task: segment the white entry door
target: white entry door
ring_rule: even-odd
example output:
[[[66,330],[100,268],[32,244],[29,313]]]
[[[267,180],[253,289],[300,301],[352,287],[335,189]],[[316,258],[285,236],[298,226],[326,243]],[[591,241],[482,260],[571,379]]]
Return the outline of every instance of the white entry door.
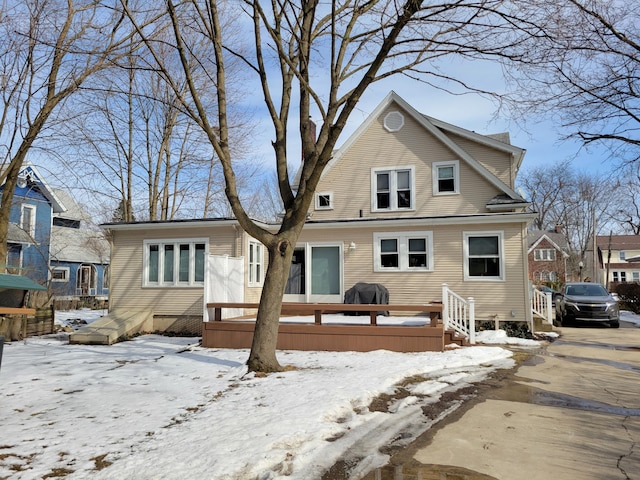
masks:
[[[298,245],[295,249],[288,281],[285,291],[284,301],[313,303],[322,302],[341,303],[343,298],[343,283],[342,258],[343,252],[342,243],[305,243]]]

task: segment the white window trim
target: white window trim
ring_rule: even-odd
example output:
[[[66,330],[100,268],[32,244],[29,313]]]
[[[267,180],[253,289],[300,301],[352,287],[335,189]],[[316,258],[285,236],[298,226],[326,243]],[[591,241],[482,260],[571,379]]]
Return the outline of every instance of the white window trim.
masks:
[[[394,167],[380,167],[371,169],[371,212],[410,211],[416,211],[415,166],[396,166]],[[390,208],[377,208],[377,174],[387,172],[391,174],[407,170],[410,172],[410,198],[411,208],[398,208],[397,203],[397,175],[390,175]]]
[[[263,285],[265,273],[265,257],[266,249],[262,243],[253,239],[249,239],[247,247],[247,264],[248,262],[247,282],[249,287],[260,287]],[[260,250],[260,262],[251,262],[250,248],[253,246]],[[258,264],[260,267],[260,273],[259,278],[255,281],[256,275],[255,269]],[[251,280],[253,276],[254,280]]]
[[[36,210],[36,206],[31,204],[21,204],[20,228],[24,230],[33,238],[35,237]],[[30,221],[30,228],[28,232],[24,227],[24,223],[23,221],[25,213],[25,209],[29,211]]]
[[[620,261],[626,261],[626,251],[619,251],[619,257]]]
[[[457,195],[460,193],[459,165],[459,160],[455,160],[451,161],[434,162],[432,165],[432,182],[433,194],[434,196]],[[448,192],[440,192],[438,180],[439,180],[438,171],[440,167],[453,167],[454,173],[454,191]]]
[[[556,250],[552,248],[540,248],[534,250],[534,261],[556,261]],[[552,252],[552,255],[549,255],[549,252]]]
[[[111,265],[107,264],[103,266],[102,273],[102,287],[103,291],[105,291],[109,289],[110,281],[110,266]]]
[[[203,287],[205,282],[196,282],[193,278],[195,271],[193,268],[195,260],[195,251],[190,246],[190,255],[189,282],[180,282],[178,273],[179,271],[179,255],[174,255],[174,280],[171,284],[163,281],[164,275],[164,263],[160,262],[158,269],[158,282],[148,282],[149,262],[148,250],[150,245],[159,245],[161,246],[173,244],[175,246],[182,244],[194,245],[203,243],[205,246],[204,250],[205,258],[204,260],[205,280],[207,275],[207,256],[209,252],[209,238],[205,238],[149,239],[143,241],[143,265],[142,288],[184,288]],[[173,251],[179,252],[179,249]]]
[[[17,270],[19,274],[20,273],[23,266],[23,261],[24,247],[20,244],[18,263],[18,265],[12,266],[9,265],[9,258],[11,246],[10,245],[12,244],[8,244],[7,247],[7,255],[5,259],[5,266],[6,264],[8,270]]]
[[[374,244],[373,253],[373,267],[375,272],[430,272],[434,271],[433,245],[433,231],[408,231],[406,232],[373,232],[373,239]],[[408,239],[425,238],[427,245],[427,267],[410,267],[408,263],[409,254],[408,247]],[[399,267],[383,267],[381,263],[381,256],[380,241],[384,239],[394,239],[398,241]]]
[[[315,210],[333,210],[334,206],[334,203],[333,192],[316,192],[315,195]],[[328,196],[329,198],[329,206],[321,206],[320,203],[320,197],[323,196]]]
[[[398,131],[402,129],[405,123],[404,116],[401,112],[395,111],[391,111],[384,117],[383,122],[384,128],[388,131],[393,133]]]
[[[70,268],[68,267],[54,267],[53,269],[52,267],[51,277],[51,281],[54,282],[67,283],[69,282],[70,274]],[[55,271],[61,271],[65,272],[64,275],[64,279],[58,279],[54,278],[53,273],[53,272],[57,272]]]
[[[505,280],[505,263],[504,240],[504,231],[469,231],[463,233],[464,273],[464,280],[467,281],[490,282],[501,282]],[[498,246],[499,250],[498,255],[500,263],[500,268],[499,275],[494,277],[480,276],[469,276],[469,245],[468,240],[472,237],[481,237],[484,236],[498,236]]]

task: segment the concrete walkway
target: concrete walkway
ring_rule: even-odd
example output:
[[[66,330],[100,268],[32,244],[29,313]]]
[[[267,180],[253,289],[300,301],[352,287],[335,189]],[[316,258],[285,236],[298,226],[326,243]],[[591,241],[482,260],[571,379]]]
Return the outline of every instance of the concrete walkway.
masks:
[[[563,328],[561,339],[553,343],[542,353],[519,367],[514,377],[505,379],[504,385],[488,390],[465,411],[442,426],[426,433],[409,451],[411,458],[401,455],[394,456],[391,466],[376,472],[374,479],[400,478],[404,480],[425,479],[574,480],[640,479],[640,328]]]

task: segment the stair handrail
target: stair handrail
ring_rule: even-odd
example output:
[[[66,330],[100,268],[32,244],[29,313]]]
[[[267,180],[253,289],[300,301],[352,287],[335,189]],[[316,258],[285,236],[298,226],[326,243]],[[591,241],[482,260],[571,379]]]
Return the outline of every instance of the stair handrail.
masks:
[[[532,312],[538,315],[547,321],[551,325],[553,325],[553,309],[552,294],[549,292],[543,292],[535,288],[532,290],[531,301],[531,306]]]
[[[470,344],[475,344],[475,301],[473,297],[469,297],[465,299],[451,290],[446,283],[442,284],[443,318],[443,322],[445,329],[452,329],[468,338]]]

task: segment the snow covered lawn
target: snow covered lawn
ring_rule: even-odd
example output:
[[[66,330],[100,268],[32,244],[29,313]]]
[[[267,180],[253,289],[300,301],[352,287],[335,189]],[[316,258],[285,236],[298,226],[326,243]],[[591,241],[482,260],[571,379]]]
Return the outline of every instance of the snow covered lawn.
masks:
[[[204,349],[197,346],[198,339],[147,335],[111,346],[68,345],[66,333],[6,344],[0,371],[0,426],[0,478],[29,479],[66,475],[67,479],[251,479],[315,479],[338,460],[347,456],[360,459],[361,471],[385,464],[386,458],[377,449],[401,438],[406,443],[437,421],[422,414],[422,406],[437,402],[442,395],[482,380],[497,368],[512,368],[511,351],[495,346],[460,348],[441,353],[349,352],[279,352],[279,362],[292,368],[286,372],[262,376],[246,373],[247,350]],[[77,318],[79,312],[69,312],[69,318]]]

